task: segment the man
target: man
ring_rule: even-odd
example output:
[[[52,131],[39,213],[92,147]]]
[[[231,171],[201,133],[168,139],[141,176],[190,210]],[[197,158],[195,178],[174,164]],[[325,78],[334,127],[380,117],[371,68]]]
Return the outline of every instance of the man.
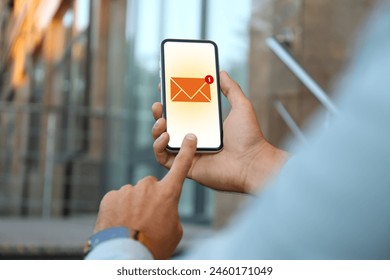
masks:
[[[152,130],[156,160],[171,170],[159,181],[152,177],[146,177],[134,186],[127,185],[116,191],[109,192],[102,200],[95,229],[96,235],[90,239],[92,249],[86,259],[166,259],[172,255],[182,236],[182,229],[178,214],[178,203],[184,178],[191,178],[206,186],[219,190],[253,193],[257,194],[243,212],[225,229],[187,253],[183,258],[196,259],[390,259],[390,160],[390,78],[390,2],[386,1],[384,5],[376,12],[361,43],[362,47],[338,88],[339,98],[337,103],[341,113],[325,131],[314,122],[309,132],[310,144],[306,146],[293,145],[293,156],[287,161],[286,153],[270,145],[263,137],[251,104],[238,86],[225,72],[221,72],[221,89],[233,108],[224,123],[224,150],[216,155],[196,154],[196,135],[187,135],[177,156],[165,151],[170,136],[165,132],[166,122],[161,116],[162,110],[161,103],[153,104],[152,112],[157,121]]]

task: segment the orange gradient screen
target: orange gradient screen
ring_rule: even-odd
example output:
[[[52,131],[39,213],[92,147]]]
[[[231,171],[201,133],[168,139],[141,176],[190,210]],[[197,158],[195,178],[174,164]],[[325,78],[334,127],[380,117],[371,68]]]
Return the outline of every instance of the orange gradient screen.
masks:
[[[167,120],[167,131],[170,136],[169,146],[171,149],[180,148],[182,142],[184,137],[187,133],[192,133],[196,135],[198,139],[198,149],[202,150],[216,150],[220,149],[222,145],[221,136],[219,98],[219,78],[216,46],[210,42],[178,41],[165,41],[162,46],[163,68],[164,94],[165,116]]]

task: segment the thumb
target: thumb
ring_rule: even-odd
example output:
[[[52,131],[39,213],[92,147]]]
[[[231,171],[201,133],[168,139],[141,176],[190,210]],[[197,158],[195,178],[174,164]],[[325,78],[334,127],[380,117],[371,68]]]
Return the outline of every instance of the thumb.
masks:
[[[234,108],[238,106],[247,100],[247,99],[245,95],[239,85],[232,79],[230,77],[227,72],[221,70],[220,75],[220,83],[221,89],[223,93],[227,98],[232,108]]]
[[[165,187],[163,188],[173,196],[179,198],[182,190],[182,186],[185,179],[192,165],[192,162],[196,152],[197,144],[197,137],[193,134],[187,134],[184,139],[178,155],[176,156],[171,168],[164,178],[160,181]]]

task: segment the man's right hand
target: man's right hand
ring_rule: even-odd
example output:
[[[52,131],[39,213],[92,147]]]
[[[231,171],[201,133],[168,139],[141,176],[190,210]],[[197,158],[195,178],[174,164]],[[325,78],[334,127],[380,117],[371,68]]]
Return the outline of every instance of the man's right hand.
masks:
[[[252,104],[246,97],[237,83],[230,78],[227,73],[222,71],[220,74],[220,83],[222,92],[227,98],[231,106],[231,110],[223,125],[224,131],[224,148],[221,152],[213,154],[197,154],[193,160],[192,165],[186,176],[204,185],[217,190],[251,193],[263,185],[265,181],[278,172],[281,167],[287,158],[287,154],[283,151],[276,148],[266,141],[259,126]],[[152,134],[155,141],[153,146],[156,159],[159,163],[168,168],[172,166],[176,154],[171,153],[166,150],[169,140],[169,136],[166,130],[166,121],[162,117],[162,104],[157,102],[152,107],[153,116],[157,121],[152,130]]]

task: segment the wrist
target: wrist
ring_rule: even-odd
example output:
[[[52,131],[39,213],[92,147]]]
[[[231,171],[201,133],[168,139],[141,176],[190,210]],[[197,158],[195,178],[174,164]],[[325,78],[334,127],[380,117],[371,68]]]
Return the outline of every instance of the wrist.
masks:
[[[264,140],[263,143],[258,145],[254,151],[252,151],[253,156],[251,161],[247,170],[246,183],[244,184],[245,192],[248,193],[254,193],[262,187],[263,187],[266,182],[278,174],[288,159],[289,154],[287,152],[277,148]]]
[[[135,232],[135,234],[131,235],[129,230],[127,227],[123,227],[117,226],[119,227],[110,227],[95,233],[86,241],[84,248],[84,252],[85,256],[101,243],[114,239],[132,239],[130,238],[137,240],[138,234],[138,232]]]

